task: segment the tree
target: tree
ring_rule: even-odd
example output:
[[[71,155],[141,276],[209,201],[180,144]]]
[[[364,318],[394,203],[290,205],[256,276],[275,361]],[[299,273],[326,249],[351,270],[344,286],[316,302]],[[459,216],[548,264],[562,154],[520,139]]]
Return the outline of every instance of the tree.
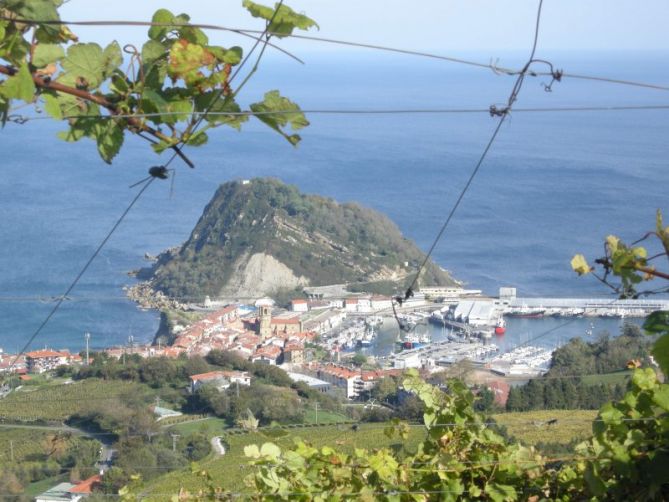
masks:
[[[364,354],[360,352],[356,352],[354,356],[353,356],[351,360],[352,364],[358,367],[360,367],[367,363],[367,358]]]
[[[580,275],[592,274],[596,278],[611,288],[623,298],[637,297],[641,294],[648,293],[654,293],[658,291],[642,292],[637,291],[639,284],[655,279],[664,280],[669,280],[669,273],[660,270],[653,260],[664,257],[669,258],[669,226],[665,227],[661,211],[658,209],[656,215],[655,228],[647,232],[631,245],[627,245],[619,238],[613,235],[606,236],[605,245],[605,256],[594,260],[601,271],[590,265],[582,254],[575,255],[571,262],[573,270]],[[669,311],[658,311],[651,313],[644,324],[644,330],[650,334],[659,335],[652,351],[653,356],[665,374],[669,374]],[[656,244],[660,246],[661,252],[650,257],[646,247],[636,245],[648,239],[654,239]],[[614,284],[610,281],[610,276],[616,277],[618,282]],[[668,288],[659,288],[664,291]]]

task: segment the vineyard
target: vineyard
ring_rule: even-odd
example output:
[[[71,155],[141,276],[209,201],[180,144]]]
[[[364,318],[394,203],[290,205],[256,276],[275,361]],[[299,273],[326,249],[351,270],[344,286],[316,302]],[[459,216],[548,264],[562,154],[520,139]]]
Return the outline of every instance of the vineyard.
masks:
[[[292,446],[297,438],[307,441],[316,447],[327,445],[336,446],[338,450],[352,452],[356,448],[372,448],[389,447],[415,449],[416,445],[425,438],[425,429],[421,427],[412,427],[408,439],[404,441],[398,438],[390,439],[384,433],[385,424],[361,424],[355,429],[351,424],[304,427],[289,429],[270,429],[266,431],[224,435],[222,440],[228,450],[224,457],[208,461],[201,464],[225,490],[242,491],[247,490],[243,478],[252,471],[248,463],[249,459],[244,455],[244,447],[251,444],[260,444],[271,441],[282,447]],[[155,479],[142,490],[152,500],[164,500],[164,494],[177,493],[181,487],[192,490],[199,487],[199,481],[189,470],[172,473]]]
[[[65,431],[42,429],[28,426],[24,427],[14,427],[9,426],[0,428],[0,479],[11,474],[21,479],[24,486],[31,493],[38,493],[53,485],[53,482],[64,478],[64,469],[74,466],[81,468],[93,467],[93,463],[97,458],[97,454],[100,444],[95,440]]]
[[[47,443],[54,433],[50,431],[43,430],[13,428],[2,428],[0,431],[0,469],[13,466],[27,462],[45,462],[47,459],[46,450]],[[71,435],[62,437],[68,447],[79,439]],[[12,458],[12,448],[13,450],[13,461]]]
[[[105,400],[126,395],[144,393],[145,386],[119,381],[107,381],[95,379],[89,379],[68,384],[43,386],[30,386],[16,390],[0,401],[0,419],[7,421],[34,422],[42,421],[51,422],[61,422],[71,416],[87,408],[90,404],[100,400]]]

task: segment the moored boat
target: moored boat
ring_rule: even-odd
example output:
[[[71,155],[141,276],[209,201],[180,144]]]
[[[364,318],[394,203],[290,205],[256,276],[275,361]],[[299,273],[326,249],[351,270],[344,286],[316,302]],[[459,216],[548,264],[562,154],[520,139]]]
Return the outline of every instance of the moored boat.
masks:
[[[505,334],[506,330],[506,323],[503,317],[501,316],[500,316],[494,329],[495,334],[500,336]]]

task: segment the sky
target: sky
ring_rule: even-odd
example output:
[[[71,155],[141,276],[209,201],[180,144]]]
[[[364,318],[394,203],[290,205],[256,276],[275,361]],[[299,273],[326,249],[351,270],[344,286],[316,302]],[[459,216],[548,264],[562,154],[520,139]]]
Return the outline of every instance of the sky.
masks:
[[[436,51],[446,56],[475,51],[487,51],[492,56],[507,51],[528,50],[531,45],[538,0],[425,0],[414,2],[403,0],[287,0],[286,4],[297,11],[307,14],[319,23],[320,31],[311,30],[319,36],[418,50]],[[669,3],[665,0],[544,0],[539,48],[546,51],[565,50],[590,51],[611,50],[640,51],[669,50],[669,39],[666,35],[666,26],[669,19]],[[241,6],[241,0],[108,0],[71,0],[61,8],[61,17],[67,21],[84,20],[114,20],[123,19],[148,21],[157,8],[167,8],[176,13],[187,12],[193,21],[234,27],[262,29],[264,23],[251,17]],[[110,41],[116,39],[123,43],[141,43],[145,38],[145,28],[87,28],[77,27],[75,31],[82,40]],[[280,42],[288,49],[305,52],[344,50],[339,46],[290,40]],[[241,44],[229,34],[211,34],[212,42],[223,45]]]

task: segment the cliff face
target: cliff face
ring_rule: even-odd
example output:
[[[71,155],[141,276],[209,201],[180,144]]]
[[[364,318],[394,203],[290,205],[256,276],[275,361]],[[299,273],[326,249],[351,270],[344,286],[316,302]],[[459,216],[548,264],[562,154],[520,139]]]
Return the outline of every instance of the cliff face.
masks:
[[[414,244],[403,238],[397,227],[384,215],[353,203],[339,204],[331,199],[300,193],[296,188],[272,179],[255,179],[248,182],[231,182],[221,185],[208,205],[187,242],[177,249],[161,254],[153,270],[151,286],[171,296],[210,297],[257,297],[308,286],[350,283],[354,289],[364,283],[364,289],[368,291],[402,287],[425,256]],[[447,285],[456,283],[446,273],[430,261],[420,283],[424,285]]]

